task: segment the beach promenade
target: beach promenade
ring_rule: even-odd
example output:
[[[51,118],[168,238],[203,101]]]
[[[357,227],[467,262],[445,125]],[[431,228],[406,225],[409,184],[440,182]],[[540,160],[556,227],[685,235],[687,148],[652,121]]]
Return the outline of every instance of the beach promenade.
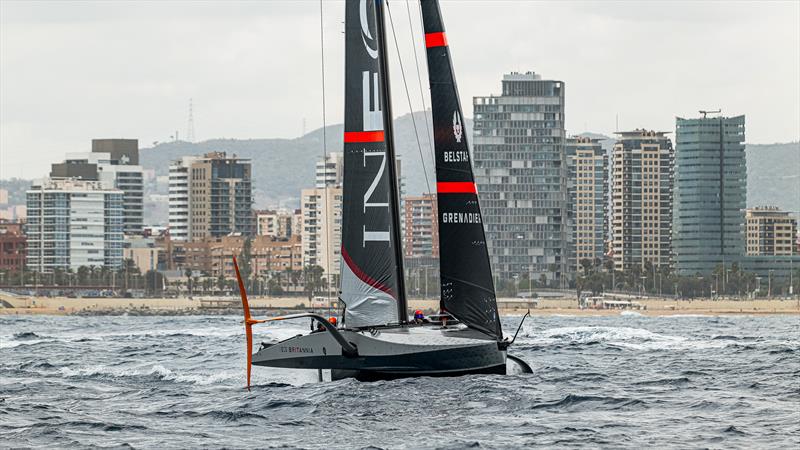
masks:
[[[240,310],[239,298],[233,297],[171,298],[147,298],[141,299],[119,298],[83,298],[14,296],[0,293],[0,314],[52,314],[57,315],[80,314],[102,314],[132,312],[143,314],[177,315],[230,312]],[[686,300],[641,298],[633,300],[643,308],[634,310],[641,315],[718,314],[800,314],[800,299],[758,299],[754,300],[702,299]],[[571,315],[620,315],[621,309],[580,309],[575,297],[539,299],[537,304],[530,303],[532,315],[566,314]],[[255,297],[250,299],[251,308],[262,314],[267,314],[300,309],[310,309],[308,299],[301,297]],[[501,315],[524,315],[528,305],[526,299],[502,298],[498,300]],[[411,309],[421,309],[430,313],[438,309],[438,300],[412,299],[408,301]]]

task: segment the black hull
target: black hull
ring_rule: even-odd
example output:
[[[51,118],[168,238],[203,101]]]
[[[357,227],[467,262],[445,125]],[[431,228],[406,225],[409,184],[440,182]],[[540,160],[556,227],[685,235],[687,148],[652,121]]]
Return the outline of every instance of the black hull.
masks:
[[[399,327],[369,331],[340,330],[342,340],[350,343],[356,351],[350,353],[342,351],[342,347],[334,338],[335,333],[325,332],[297,336],[275,344],[263,347],[253,357],[253,365],[297,369],[313,369],[330,370],[333,379],[352,377],[360,380],[369,381],[424,376],[458,376],[470,374],[506,374],[506,349],[496,341],[487,338],[481,333],[467,329],[445,329],[435,326],[419,327]]]
[[[506,375],[506,363],[482,368],[465,369],[453,371],[405,371],[401,372],[387,371],[353,370],[347,370],[335,369],[331,370],[331,380],[338,380],[348,378],[354,378],[359,381],[365,382],[369,382],[426,376],[429,377],[455,377],[469,375]]]

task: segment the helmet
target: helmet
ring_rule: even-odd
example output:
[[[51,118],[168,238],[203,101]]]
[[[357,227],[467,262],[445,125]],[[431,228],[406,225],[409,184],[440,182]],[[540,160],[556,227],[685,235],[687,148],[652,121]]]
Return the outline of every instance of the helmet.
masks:
[[[423,319],[424,317],[424,315],[422,311],[418,309],[414,313],[414,318],[417,319]]]
[[[330,323],[335,326],[337,325],[337,321],[336,317],[330,317],[329,320]]]

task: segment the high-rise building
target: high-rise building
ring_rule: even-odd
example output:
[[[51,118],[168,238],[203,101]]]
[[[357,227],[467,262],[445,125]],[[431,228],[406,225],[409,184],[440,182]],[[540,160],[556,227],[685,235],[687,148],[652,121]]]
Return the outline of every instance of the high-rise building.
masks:
[[[46,274],[56,269],[77,269],[81,266],[100,266],[116,268],[121,266],[123,254],[123,192],[106,182],[69,178],[65,179],[47,179],[34,183],[27,192],[28,226],[27,269]]]
[[[676,136],[672,243],[674,268],[679,275],[709,274],[720,264],[729,265],[738,260],[744,252],[744,210],[746,206],[747,185],[745,147],[745,116],[731,117],[707,117],[691,119],[676,118]]]
[[[144,212],[144,194],[143,169],[139,164],[138,139],[93,139],[91,152],[68,153],[64,161],[60,163],[53,164],[50,173],[50,178],[73,178],[92,181],[107,181],[114,187],[123,191],[124,224],[124,233],[128,235],[140,234],[143,228]]]
[[[189,171],[192,164],[199,157],[191,156],[185,156],[180,159],[172,162],[169,169],[169,184],[168,215],[169,233],[171,240],[182,241],[189,241],[190,208],[189,210]]]
[[[618,137],[613,150],[613,184],[612,188],[613,210],[612,230],[613,238],[612,250],[616,270],[627,271],[637,266],[641,268],[649,261],[654,268],[669,267],[671,256],[672,200],[674,153],[671,141],[663,132],[635,130],[617,133]]]
[[[292,236],[294,211],[283,210],[268,210],[256,212],[257,235],[268,236],[280,239],[287,239]]]
[[[404,244],[404,253],[407,258],[431,257],[438,258],[439,254],[438,222],[437,203],[435,194],[424,194],[420,196],[407,196],[404,201],[404,221],[405,225]]]
[[[789,256],[799,254],[795,241],[797,233],[797,220],[790,216],[789,212],[781,210],[775,206],[751,208],[746,210],[746,254],[752,256]]]
[[[326,276],[334,275],[328,279],[333,280],[340,272],[342,207],[342,186],[330,186],[326,188],[303,189],[301,193],[302,225],[302,232],[301,239],[303,251],[303,266],[316,265],[322,267]]]
[[[336,186],[342,184],[343,176],[343,154],[338,152],[327,153],[324,160],[317,161],[315,175],[315,188],[323,188],[326,186]]]
[[[185,157],[174,162],[170,167],[170,233],[173,239],[182,240],[195,240],[207,237],[219,237],[234,233],[252,235],[255,230],[252,203],[251,165],[249,160],[228,156],[223,152],[213,152],[200,157]]]
[[[504,75],[502,82],[502,96],[474,97],[474,168],[483,214],[487,240],[494,273],[504,280],[522,274],[545,275],[548,280],[560,280],[567,271],[568,258],[567,239],[567,173],[565,147],[564,111],[565,85],[562,81],[544,80],[537,74],[530,72],[524,74],[514,73]]]
[[[568,182],[569,203],[568,214],[570,225],[570,270],[581,271],[583,260],[589,260],[593,265],[596,260],[603,260],[606,248],[605,242],[608,231],[608,157],[598,140],[585,137],[572,137],[567,140],[566,150],[569,173]]]

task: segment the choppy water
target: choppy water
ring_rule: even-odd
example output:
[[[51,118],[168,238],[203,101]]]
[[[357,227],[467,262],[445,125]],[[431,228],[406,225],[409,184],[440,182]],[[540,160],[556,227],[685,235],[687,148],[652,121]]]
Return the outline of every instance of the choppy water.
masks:
[[[535,317],[529,321],[512,351],[532,365],[536,374],[524,376],[474,376],[455,378],[426,378],[370,383],[349,380],[315,384],[316,373],[255,367],[253,392],[244,391],[244,344],[240,317],[0,317],[0,447],[131,446],[141,448],[188,448],[207,447],[356,448],[372,446],[387,448],[510,448],[536,445],[547,447],[795,447],[800,445],[800,321],[799,317],[643,317],[625,312],[617,317]],[[261,326],[260,340],[281,339],[304,330],[305,323]],[[505,330],[513,330],[519,318],[506,318]]]

